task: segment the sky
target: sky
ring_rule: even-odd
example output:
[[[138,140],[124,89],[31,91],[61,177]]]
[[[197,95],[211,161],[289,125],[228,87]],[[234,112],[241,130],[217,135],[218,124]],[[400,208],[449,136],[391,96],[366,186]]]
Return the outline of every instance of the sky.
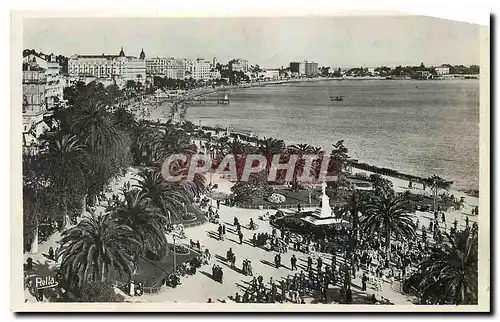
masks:
[[[480,25],[428,17],[416,16],[385,17],[381,16],[333,17],[187,18],[30,18],[23,21],[23,47],[39,51],[70,56],[74,54],[118,54],[122,46],[126,55],[139,56],[142,47],[148,57],[204,58],[211,60],[214,56],[224,63],[233,58],[245,58],[253,65],[257,64],[265,68],[277,68],[288,65],[292,61],[308,60],[318,62],[320,66],[341,67],[369,67],[425,64],[437,66],[444,63],[469,65],[480,63]]]

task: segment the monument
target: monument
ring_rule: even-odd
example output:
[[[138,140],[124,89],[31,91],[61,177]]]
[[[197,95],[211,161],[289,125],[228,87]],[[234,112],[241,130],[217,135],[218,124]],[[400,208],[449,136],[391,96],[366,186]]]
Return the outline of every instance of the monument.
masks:
[[[310,215],[301,219],[304,221],[314,226],[327,225],[334,225],[340,227],[345,226],[349,226],[350,224],[349,222],[343,219],[339,218],[335,218],[332,214],[332,209],[330,205],[330,198],[326,194],[326,189],[327,185],[324,181],[321,186],[322,186],[321,207],[314,212]]]
[[[326,189],[327,185],[325,181],[323,181],[322,186],[321,208],[321,212],[319,213],[317,217],[322,218],[331,218],[332,216],[332,210],[329,203],[330,199],[326,194]]]

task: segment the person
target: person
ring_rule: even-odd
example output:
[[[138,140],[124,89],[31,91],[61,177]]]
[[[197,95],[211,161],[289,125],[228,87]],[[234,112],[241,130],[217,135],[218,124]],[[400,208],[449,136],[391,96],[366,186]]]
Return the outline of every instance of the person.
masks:
[[[276,267],[277,268],[279,268],[281,265],[280,260],[281,262],[280,254],[276,254],[274,259]]]
[[[350,285],[348,285],[346,291],[345,295],[346,297],[346,304],[351,304],[352,302],[352,291]]]
[[[239,240],[239,244],[242,244],[243,238],[243,234],[240,230],[238,233]]]
[[[219,240],[223,240],[223,228],[221,224],[219,224],[218,232],[219,234]]]
[[[30,257],[28,257],[26,261],[26,269],[28,270],[32,270],[33,266],[33,259]]]
[[[297,259],[295,255],[296,254],[293,254],[290,261],[291,261],[291,270],[295,270],[297,269],[296,262],[297,264]]]
[[[218,198],[216,204],[217,202],[217,209],[220,209],[220,201]]]
[[[129,295],[133,297],[135,294],[135,285],[133,280],[131,280],[129,286]]]
[[[226,234],[226,229],[225,225],[222,225],[222,239],[223,241]]]
[[[256,233],[254,233],[252,239],[252,243],[253,247],[256,247],[257,245],[257,237]]]
[[[53,247],[50,247],[49,249],[49,253],[48,255],[49,259],[54,260],[54,251]]]
[[[363,273],[362,280],[362,291],[366,291],[367,289],[367,284],[368,278],[366,274],[367,273]]]
[[[376,304],[377,302],[377,300],[375,294],[372,294],[370,299],[372,304]]]
[[[443,212],[442,211],[441,218],[442,223],[445,223],[446,222],[445,217],[445,213]]]
[[[300,213],[302,209],[301,210],[301,205],[299,202],[297,205],[298,212]]]
[[[236,218],[238,217],[234,217],[233,222],[233,226],[237,226],[239,223],[238,219]]]
[[[429,231],[432,232],[433,230],[433,221],[430,221],[429,224]]]
[[[211,298],[208,298],[207,304],[208,303],[213,303]]]
[[[310,255],[307,260],[308,266],[308,270],[311,271],[312,269],[312,259]]]
[[[466,227],[469,227],[469,218],[467,215],[465,221],[466,223]]]
[[[250,218],[250,221],[249,226],[250,230],[254,230],[255,229],[255,225],[252,218]]]
[[[413,185],[412,181],[409,181],[408,187],[411,189],[412,187],[412,183]]]
[[[235,299],[236,304],[237,303],[241,303],[241,297],[238,292],[237,294],[236,292]]]
[[[139,282],[135,290],[135,295],[138,296],[142,296],[143,292],[143,286],[142,282]]]

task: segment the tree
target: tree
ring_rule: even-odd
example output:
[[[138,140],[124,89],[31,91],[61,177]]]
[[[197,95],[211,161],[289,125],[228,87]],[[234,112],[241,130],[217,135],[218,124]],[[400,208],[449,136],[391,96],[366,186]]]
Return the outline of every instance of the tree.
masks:
[[[397,198],[393,192],[391,193],[383,193],[379,194],[371,193],[368,197],[363,210],[363,217],[361,225],[366,236],[374,236],[375,232],[380,237],[384,235],[388,257],[389,255],[391,236],[393,236],[397,239],[403,239],[407,240],[415,237],[415,227],[411,217],[407,212],[408,207],[406,198],[399,196]]]
[[[178,154],[191,155],[195,154],[197,150],[196,145],[192,143],[190,138],[183,130],[173,127],[175,126],[169,122],[164,129],[164,133],[158,136],[153,144],[153,148],[154,162],[159,165],[169,156],[174,154]]]
[[[124,201],[118,201],[116,207],[113,212],[113,216],[117,221],[118,224],[129,226],[138,238],[141,244],[140,253],[149,251],[155,254],[162,259],[166,254],[166,249],[167,242],[165,236],[165,232],[164,223],[166,223],[166,219],[162,212],[157,208],[153,207],[149,199],[146,194],[137,189],[129,191],[124,191]]]
[[[90,216],[83,219],[78,225],[66,230],[62,234],[61,245],[57,253],[57,259],[61,261],[60,272],[64,279],[70,285],[74,287],[80,287],[85,283],[89,281],[105,281],[111,272],[116,272],[120,277],[125,276],[130,277],[132,273],[134,262],[134,258],[141,246],[138,237],[128,225],[119,224],[108,214],[96,215],[95,213]]]
[[[50,180],[61,199],[62,209],[62,220],[61,231],[66,228],[68,215],[68,204],[69,192],[73,191],[72,186],[76,183],[78,184],[82,182],[83,175],[86,164],[87,158],[84,145],[80,144],[75,136],[69,136],[65,135],[60,139],[56,140],[49,145],[48,159],[50,176]]]
[[[305,144],[298,144],[296,145],[292,145],[288,147],[288,153],[290,154],[297,155],[298,158],[294,170],[292,181],[292,190],[293,190],[297,191],[299,188],[298,184],[298,180],[297,178],[302,171],[304,170],[304,166],[305,162],[304,156],[310,154],[313,148],[312,146]]]
[[[139,174],[140,178],[135,186],[148,197],[152,204],[154,206],[162,211],[165,219],[164,224],[172,223],[172,217],[177,219],[186,212],[186,205],[191,201],[186,191],[182,189],[174,183],[165,181],[160,171],[156,169],[152,170],[145,170]]]
[[[123,302],[124,298],[114,292],[113,284],[109,281],[103,281],[105,282],[97,281],[92,282],[88,282],[83,285],[80,290],[80,296],[77,297],[77,301],[82,302]]]
[[[434,174],[434,175],[426,179],[426,182],[432,186],[433,194],[433,210],[435,211],[437,208],[437,201],[438,191],[441,189],[446,189],[446,190],[451,186],[451,182],[446,181],[442,178],[439,176]]]
[[[348,200],[347,207],[350,217],[352,226],[353,242],[353,248],[357,247],[359,230],[359,226],[360,222],[359,213],[363,211],[364,206],[366,202],[366,198],[364,194],[355,190],[354,190]]]
[[[457,232],[452,235],[446,234],[449,243],[442,243],[433,247],[430,256],[420,263],[418,270],[408,281],[416,282],[416,288],[423,303],[440,304],[477,304],[478,274],[478,228],[473,226]]]

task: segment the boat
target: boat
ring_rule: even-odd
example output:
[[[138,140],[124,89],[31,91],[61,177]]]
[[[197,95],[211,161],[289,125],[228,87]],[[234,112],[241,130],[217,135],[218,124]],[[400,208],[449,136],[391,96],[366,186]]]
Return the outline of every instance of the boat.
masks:
[[[344,99],[344,97],[342,96],[330,96],[330,100],[333,101],[343,101]]]

